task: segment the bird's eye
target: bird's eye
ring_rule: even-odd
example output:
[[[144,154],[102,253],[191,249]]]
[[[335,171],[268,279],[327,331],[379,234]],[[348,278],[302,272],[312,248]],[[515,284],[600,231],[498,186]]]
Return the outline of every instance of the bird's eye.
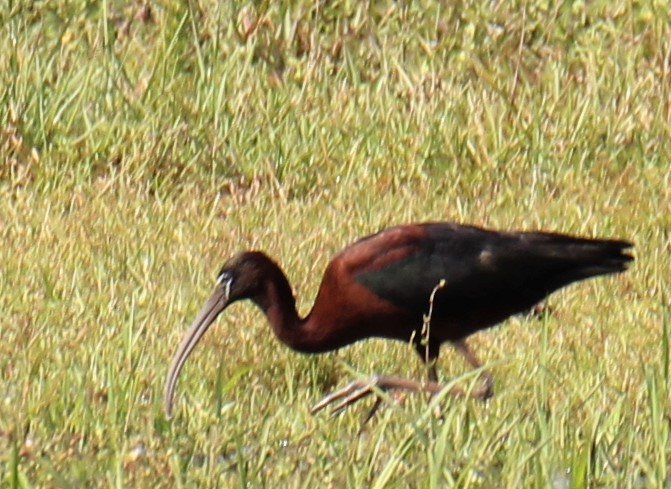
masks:
[[[226,272],[222,271],[218,276],[216,282],[217,285],[221,285],[225,283],[225,282],[229,282],[229,284],[232,280],[232,275],[228,272]]]

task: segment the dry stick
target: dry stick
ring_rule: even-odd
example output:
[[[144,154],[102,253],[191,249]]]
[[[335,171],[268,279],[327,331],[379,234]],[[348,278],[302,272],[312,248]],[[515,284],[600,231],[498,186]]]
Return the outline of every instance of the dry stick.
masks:
[[[447,284],[445,279],[441,279],[437,285],[433,289],[429,299],[429,309],[427,315],[423,315],[423,319],[422,340],[425,345],[425,362],[429,368],[433,368],[433,366],[429,364],[430,356],[429,352],[430,336],[430,327],[433,310],[434,302],[436,293]]]

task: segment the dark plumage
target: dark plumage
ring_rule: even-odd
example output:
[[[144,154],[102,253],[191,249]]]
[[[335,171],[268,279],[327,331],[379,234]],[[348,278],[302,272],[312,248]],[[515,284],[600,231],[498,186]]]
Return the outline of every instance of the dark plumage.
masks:
[[[335,409],[339,410],[371,392],[373,384],[383,389],[398,388],[436,392],[440,389],[434,366],[441,343],[452,342],[472,366],[479,366],[477,359],[468,349],[465,340],[472,333],[492,326],[517,313],[527,311],[552,292],[573,282],[599,275],[622,272],[633,258],[624,251],[633,245],[626,241],[581,238],[546,232],[500,232],[451,223],[426,223],[393,227],[355,242],[336,255],[327,267],[312,310],[304,319],[298,316],[292,291],[284,273],[274,261],[262,252],[244,252],[234,256],[222,267],[213,293],[186,334],[173,359],[166,384],[165,411],[170,416],[175,383],[185,360],[217,315],[236,300],[250,299],[265,313],[277,338],[293,349],[307,354],[330,351],[369,337],[414,341],[418,353],[429,364],[429,382],[419,382],[391,377],[375,377],[372,382],[355,382],[327,397],[312,409],[317,410],[334,401],[341,400]],[[423,315],[427,313],[431,293],[443,279],[446,285],[436,291],[427,348],[420,344]],[[470,393],[475,397],[491,396],[491,378],[486,372],[483,386]]]

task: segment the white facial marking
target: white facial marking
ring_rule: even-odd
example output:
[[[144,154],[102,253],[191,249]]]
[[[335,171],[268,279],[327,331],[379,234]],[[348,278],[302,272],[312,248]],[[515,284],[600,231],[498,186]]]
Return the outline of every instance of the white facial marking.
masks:
[[[221,273],[217,278],[216,284],[223,287],[225,292],[225,298],[227,301],[230,295],[230,290],[233,279],[229,273]]]
[[[225,295],[227,301],[230,296],[230,290],[233,279],[230,276],[225,282],[224,286],[225,288]]]

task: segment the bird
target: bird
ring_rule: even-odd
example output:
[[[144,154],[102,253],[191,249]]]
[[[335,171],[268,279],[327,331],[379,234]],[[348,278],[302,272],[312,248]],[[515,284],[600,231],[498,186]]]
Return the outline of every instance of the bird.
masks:
[[[299,316],[292,287],[279,265],[263,251],[244,251],[232,256],[219,271],[213,291],[182,338],[169,367],[164,390],[164,410],[168,420],[172,415],[174,394],[179,375],[187,359],[209,327],[228,306],[238,301],[249,300],[263,312],[278,340],[297,352],[312,354],[333,351],[367,338],[384,338],[410,343],[428,368],[426,381],[379,375],[355,381],[323,398],[310,409],[314,413],[328,406],[337,413],[369,394],[378,394],[370,415],[379,404],[381,391],[400,389],[436,394],[445,387],[437,380],[436,363],[442,343],[451,343],[472,367],[481,370],[482,384],[468,392],[454,387],[451,393],[485,399],[493,396],[492,377],[468,346],[466,339],[476,332],[493,327],[511,316],[529,311],[553,292],[575,282],[597,276],[624,272],[634,257],[626,251],[634,246],[631,242],[618,239],[596,239],[546,231],[503,231],[452,222],[426,222],[393,226],[362,238],[344,248],[327,265],[311,311],[304,317]],[[431,311],[427,327],[427,310]]]

